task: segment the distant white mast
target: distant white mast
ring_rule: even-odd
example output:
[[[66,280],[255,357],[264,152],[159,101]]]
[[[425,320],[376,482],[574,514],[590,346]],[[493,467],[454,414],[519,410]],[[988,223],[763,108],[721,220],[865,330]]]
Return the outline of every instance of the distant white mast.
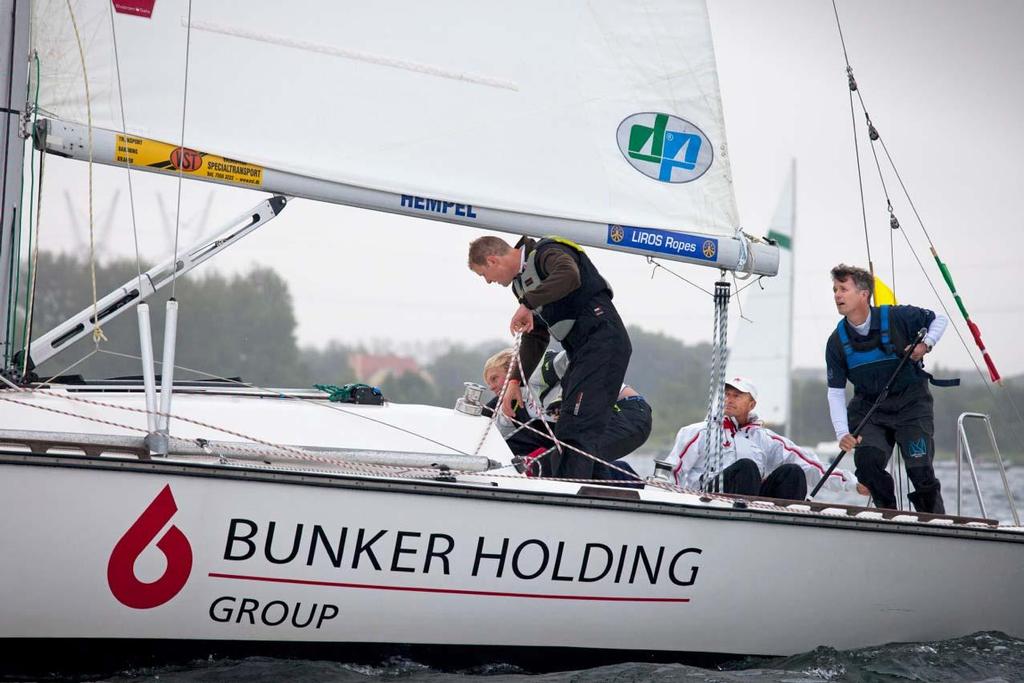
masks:
[[[744,320],[739,321],[736,342],[729,354],[728,374],[748,377],[758,386],[760,397],[756,411],[763,420],[778,425],[784,423],[788,432],[792,425],[792,400],[791,395],[794,292],[794,243],[796,228],[796,162],[793,160],[774,215],[768,227],[766,236],[775,241],[779,249],[779,276],[752,286],[745,290],[742,301]]]

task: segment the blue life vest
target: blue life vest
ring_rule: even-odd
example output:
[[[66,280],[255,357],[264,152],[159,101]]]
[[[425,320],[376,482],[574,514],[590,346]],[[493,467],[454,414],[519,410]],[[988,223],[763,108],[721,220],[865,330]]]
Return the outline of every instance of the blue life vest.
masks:
[[[857,394],[874,397],[880,393],[900,362],[902,350],[898,351],[892,340],[890,321],[890,305],[884,305],[871,311],[878,314],[879,326],[876,331],[873,324],[868,334],[868,339],[863,342],[855,342],[850,339],[845,318],[839,321],[836,332],[843,348],[847,369],[847,376],[854,386]],[[907,362],[889,388],[892,393],[899,393],[911,385],[920,382],[926,378],[915,363]]]

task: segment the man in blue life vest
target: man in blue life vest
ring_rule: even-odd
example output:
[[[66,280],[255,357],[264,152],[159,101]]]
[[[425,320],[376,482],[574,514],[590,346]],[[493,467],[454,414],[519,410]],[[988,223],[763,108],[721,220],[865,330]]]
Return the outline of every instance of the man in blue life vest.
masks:
[[[869,489],[877,507],[895,509],[897,504],[893,479],[885,469],[894,445],[899,444],[908,476],[915,490],[908,496],[917,511],[944,514],[940,485],[934,473],[934,419],[933,400],[927,384],[949,385],[955,382],[934,380],[923,369],[922,359],[940,339],[948,323],[946,316],[912,306],[869,306],[874,277],[865,269],[841,264],[831,270],[835,305],[843,318],[826,343],[828,401],[832,423],[840,446],[845,451],[854,450],[856,478]],[[923,340],[912,349],[909,359],[892,382],[889,393],[855,439],[850,432],[866,415],[895,371],[903,354],[922,328],[928,328]],[[854,398],[845,406],[845,387],[848,381],[854,385]]]
[[[469,268],[488,282],[511,287],[520,304],[510,321],[510,332],[523,334],[520,349],[521,374],[511,378],[500,410],[510,418],[514,413],[514,403],[523,404],[520,384],[534,372],[552,335],[561,342],[570,361],[561,381],[563,400],[555,435],[560,441],[600,458],[598,448],[623,382],[632,348],[627,332],[612,302],[612,290],[579,245],[560,237],[546,237],[537,241],[524,236],[513,248],[500,238],[485,236],[472,242],[469,249]],[[589,479],[593,477],[594,461],[569,449],[552,457],[552,477]]]

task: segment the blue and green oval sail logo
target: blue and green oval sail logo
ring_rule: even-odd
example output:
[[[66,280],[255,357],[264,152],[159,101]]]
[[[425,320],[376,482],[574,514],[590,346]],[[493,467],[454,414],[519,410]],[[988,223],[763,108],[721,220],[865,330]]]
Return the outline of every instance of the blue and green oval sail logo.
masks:
[[[618,125],[617,142],[620,150],[631,166],[648,177],[662,182],[685,183],[698,179],[711,167],[714,154],[712,145],[703,132],[693,124],[676,116],[662,113],[647,112],[630,115]]]

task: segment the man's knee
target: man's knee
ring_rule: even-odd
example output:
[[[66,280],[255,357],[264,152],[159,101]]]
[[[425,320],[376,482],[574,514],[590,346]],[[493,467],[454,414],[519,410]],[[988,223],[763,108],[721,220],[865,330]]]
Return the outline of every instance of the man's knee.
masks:
[[[761,482],[760,472],[755,462],[747,458],[742,458],[729,465],[723,472],[723,492],[745,495],[758,495],[760,490]]]
[[[861,446],[855,450],[855,474],[858,480],[868,488],[876,505],[881,508],[895,508],[897,504],[895,496],[893,480],[886,470],[886,464],[889,458],[890,454],[878,448]]]
[[[797,464],[785,464],[775,469],[765,480],[761,487],[760,493],[765,496],[777,498],[796,500],[804,500],[807,495],[807,484],[806,477],[802,469]]]
[[[885,471],[890,454],[878,448],[871,446],[860,446],[855,449],[854,456],[854,460],[858,478],[860,478],[859,472],[864,471],[865,473]]]

